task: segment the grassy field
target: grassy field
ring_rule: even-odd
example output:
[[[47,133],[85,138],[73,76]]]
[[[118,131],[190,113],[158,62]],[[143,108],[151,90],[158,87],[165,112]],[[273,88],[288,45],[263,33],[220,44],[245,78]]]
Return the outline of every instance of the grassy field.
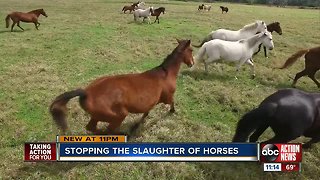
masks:
[[[234,134],[237,122],[243,114],[255,107],[267,96],[279,89],[290,87],[293,77],[304,65],[302,59],[287,70],[274,69],[283,63],[288,57],[299,49],[313,47],[319,45],[320,33],[320,12],[316,10],[308,10],[232,4],[227,4],[230,10],[228,14],[221,14],[219,7],[223,3],[214,3],[211,12],[197,12],[198,3],[167,1],[147,1],[147,5],[167,7],[167,14],[160,16],[160,24],[134,23],[132,14],[121,14],[122,5],[130,4],[132,1],[86,0],[27,0],[23,1],[17,0],[6,1],[0,0],[0,17],[5,17],[10,11],[28,11],[39,8],[44,8],[49,18],[39,17],[41,25],[38,32],[32,24],[21,23],[25,31],[21,32],[17,26],[12,34],[5,26],[4,20],[0,24],[0,144],[0,179],[5,178],[55,179],[59,178],[78,179],[212,179],[271,179],[275,178],[294,179],[318,179],[320,171],[320,144],[303,153],[302,173],[263,173],[261,166],[256,163],[226,163],[222,162],[202,163],[150,163],[29,163],[23,162],[23,142],[53,141],[59,132],[48,112],[48,106],[55,97],[65,91],[86,86],[93,80],[100,76],[144,71],[158,65],[177,45],[175,38],[191,39],[197,45],[207,33],[217,28],[240,29],[244,25],[259,19],[269,22],[280,21],[284,35],[273,34],[275,49],[269,52],[269,59],[265,59],[262,52],[254,57],[256,68],[256,79],[250,79],[250,68],[244,65],[236,80],[235,66],[232,64],[210,65],[210,73],[206,75],[202,66],[192,73],[188,71],[186,66],[182,66],[178,79],[175,97],[177,113],[167,116],[168,107],[159,104],[152,110],[146,122],[132,141],[141,142],[230,142]],[[69,135],[86,134],[84,127],[90,119],[79,106],[76,98],[69,103],[70,110],[68,121],[70,128]],[[300,89],[318,92],[315,84],[309,78],[302,78],[296,86]],[[125,121],[122,128],[125,132],[141,115],[129,115]],[[265,140],[273,136],[271,129],[266,131],[260,140]],[[101,128],[106,124],[99,124]],[[306,141],[301,137],[299,141]]]

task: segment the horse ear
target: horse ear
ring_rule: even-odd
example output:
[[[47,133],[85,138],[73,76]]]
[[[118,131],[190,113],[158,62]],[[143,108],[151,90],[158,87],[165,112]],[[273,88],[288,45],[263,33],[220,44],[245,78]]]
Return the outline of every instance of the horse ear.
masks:
[[[182,41],[177,38],[175,38],[178,43],[180,44]]]

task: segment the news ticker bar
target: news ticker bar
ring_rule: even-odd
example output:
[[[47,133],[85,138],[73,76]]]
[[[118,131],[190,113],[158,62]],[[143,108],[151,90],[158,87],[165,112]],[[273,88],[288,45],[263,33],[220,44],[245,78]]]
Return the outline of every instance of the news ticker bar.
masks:
[[[25,161],[257,161],[273,163],[279,162],[292,163],[297,163],[301,162],[302,156],[301,144],[267,144],[245,143],[128,143],[125,136],[57,136],[56,142],[40,143],[25,143]]]

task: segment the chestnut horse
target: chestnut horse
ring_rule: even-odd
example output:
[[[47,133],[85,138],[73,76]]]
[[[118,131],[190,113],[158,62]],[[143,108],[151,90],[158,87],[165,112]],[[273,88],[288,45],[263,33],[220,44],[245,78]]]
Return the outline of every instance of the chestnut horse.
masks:
[[[220,6],[220,7],[222,11],[222,15],[224,11],[225,12],[227,13],[228,11],[228,7]]]
[[[62,129],[63,133],[66,131],[67,127],[66,119],[67,111],[66,105],[70,99],[79,96],[79,102],[81,106],[86,112],[90,114],[91,118],[90,122],[87,124],[86,129],[96,134],[102,133],[96,129],[98,121],[108,122],[109,124],[107,128],[108,134],[120,134],[119,128],[128,113],[144,113],[138,124],[143,123],[150,110],[158,103],[171,104],[170,112],[175,112],[174,101],[173,96],[176,89],[176,82],[178,73],[182,62],[190,66],[194,65],[192,54],[192,49],[190,46],[190,40],[178,40],[179,45],[173,50],[171,54],[166,57],[162,64],[152,69],[142,73],[111,76],[102,77],[97,79],[84,89],[79,89],[63,93],[57,97],[52,103],[50,107],[50,111],[53,118],[57,125]]]
[[[161,14],[161,13],[165,14],[165,8],[164,7],[160,7],[154,10],[153,11],[151,14],[151,16],[156,16],[156,18],[154,22],[155,23],[158,19],[158,25],[159,23],[159,17]]]
[[[320,46],[316,47],[313,47],[315,48],[301,50],[297,52],[287,59],[285,63],[280,69],[283,69],[288,67],[297,61],[301,56],[305,54],[305,69],[298,73],[296,75],[293,82],[292,86],[295,87],[296,84],[299,78],[300,78],[303,76],[308,75],[309,78],[313,80],[318,87],[319,89],[320,87],[320,83],[316,80],[315,75],[315,74],[320,68]]]
[[[267,30],[272,33],[274,31],[278,33],[280,35],[282,35],[282,30],[279,22],[274,22],[268,25],[267,26]],[[266,58],[268,58],[267,53],[266,47],[264,45],[264,54]],[[260,44],[257,52],[254,53],[254,55],[255,55],[260,52],[261,46],[263,44]]]
[[[38,9],[31,11],[27,13],[19,12],[13,12],[7,15],[5,21],[6,19],[6,28],[10,27],[9,26],[9,23],[10,17],[13,22],[12,26],[11,27],[11,32],[13,31],[13,27],[14,27],[16,23],[18,27],[24,31],[24,30],[20,25],[20,21],[30,23],[30,22],[34,23],[35,26],[37,30],[40,25],[39,21],[38,23],[38,18],[40,15],[40,14],[46,17],[48,17],[44,10],[42,9]]]
[[[264,99],[258,107],[245,114],[238,123],[235,135],[234,134],[233,142],[246,142],[250,135],[249,142],[256,142],[262,133],[270,126],[276,136],[262,143],[286,143],[299,137],[304,136],[312,138],[309,142],[303,144],[303,148],[309,148],[312,144],[320,141],[320,93],[310,93],[295,89],[284,89],[276,92]]]
[[[134,8],[138,6],[136,5],[141,2],[136,2],[138,3],[133,3],[132,5],[128,6],[124,6],[122,10],[124,13],[128,10],[130,11],[130,13],[136,9]]]

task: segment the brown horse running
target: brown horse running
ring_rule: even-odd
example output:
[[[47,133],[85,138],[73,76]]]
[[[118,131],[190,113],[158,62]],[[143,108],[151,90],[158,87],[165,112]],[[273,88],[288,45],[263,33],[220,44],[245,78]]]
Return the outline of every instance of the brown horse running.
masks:
[[[228,11],[228,7],[220,6],[221,11],[222,9],[222,15],[224,11],[225,12],[227,13]]]
[[[134,8],[139,6],[137,5],[141,2],[139,0],[138,2],[131,4],[133,5],[128,6],[124,6],[122,10],[124,13],[128,10],[130,11],[130,13],[136,9]]]
[[[19,12],[13,12],[7,15],[5,19],[6,23],[6,28],[10,27],[9,26],[9,23],[10,17],[13,22],[12,26],[11,27],[11,32],[13,31],[13,27],[14,27],[16,23],[18,27],[24,31],[24,30],[20,25],[20,21],[23,22],[30,23],[34,23],[35,26],[37,30],[40,25],[39,21],[38,23],[38,18],[40,15],[40,14],[46,17],[48,17],[44,10],[42,9],[38,9],[31,11],[27,13]]]
[[[267,30],[272,33],[274,31],[278,33],[280,35],[282,35],[282,30],[279,22],[274,22],[268,25],[267,26]],[[266,47],[264,45],[264,54],[266,58],[268,58],[267,53]],[[258,51],[253,54],[255,55],[260,52],[261,46],[263,44],[260,44],[258,48]]]
[[[297,52],[287,59],[285,63],[280,69],[283,69],[288,67],[298,60],[301,56],[305,54],[305,69],[298,73],[296,75],[293,82],[292,86],[295,87],[296,84],[299,78],[300,78],[303,76],[308,75],[309,78],[313,80],[318,87],[319,89],[320,87],[320,83],[316,80],[315,75],[315,74],[320,68],[320,46],[316,47],[313,47],[315,48],[301,50]]]
[[[192,49],[190,46],[190,40],[178,40],[179,45],[173,50],[171,54],[166,57],[162,64],[152,69],[142,73],[111,76],[102,77],[97,79],[84,89],[79,89],[63,93],[54,100],[50,107],[50,111],[53,118],[57,125],[62,129],[63,133],[66,131],[67,127],[66,119],[67,111],[66,105],[70,99],[79,96],[79,102],[81,106],[86,112],[90,114],[91,118],[90,122],[87,124],[86,129],[97,134],[102,133],[102,131],[97,131],[97,124],[99,121],[108,122],[109,124],[107,128],[108,134],[120,134],[119,128],[128,113],[144,113],[138,125],[143,123],[150,110],[158,103],[171,104],[170,112],[175,112],[173,95],[176,89],[176,82],[181,63],[186,63],[190,68],[194,63],[192,53]]]
[[[154,24],[157,20],[159,25],[159,17],[161,14],[161,13],[165,14],[165,8],[164,7],[160,7],[154,10],[153,11],[151,14],[152,16],[156,16],[156,18],[154,22]]]

